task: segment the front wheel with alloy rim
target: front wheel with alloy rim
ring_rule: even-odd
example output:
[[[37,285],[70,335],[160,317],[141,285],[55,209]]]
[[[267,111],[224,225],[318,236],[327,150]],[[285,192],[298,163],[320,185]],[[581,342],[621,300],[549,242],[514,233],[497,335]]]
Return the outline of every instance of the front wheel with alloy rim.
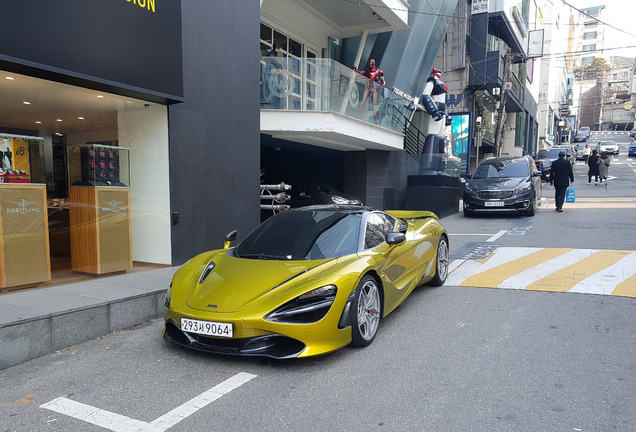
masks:
[[[429,283],[429,285],[436,286],[440,286],[444,284],[448,275],[449,259],[449,246],[446,237],[442,235],[439,240],[436,257],[436,272],[433,278]]]
[[[376,280],[371,275],[366,275],[361,280],[356,291],[353,304],[353,310],[356,315],[352,328],[352,345],[358,347],[364,347],[369,345],[375,338],[381,317],[381,302],[379,288]]]

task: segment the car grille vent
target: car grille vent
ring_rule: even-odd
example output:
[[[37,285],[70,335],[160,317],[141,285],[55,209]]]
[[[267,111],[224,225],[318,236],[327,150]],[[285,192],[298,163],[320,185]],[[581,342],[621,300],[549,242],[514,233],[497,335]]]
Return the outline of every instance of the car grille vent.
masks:
[[[513,191],[479,191],[478,194],[479,198],[484,199],[506,199],[512,197],[513,193]]]

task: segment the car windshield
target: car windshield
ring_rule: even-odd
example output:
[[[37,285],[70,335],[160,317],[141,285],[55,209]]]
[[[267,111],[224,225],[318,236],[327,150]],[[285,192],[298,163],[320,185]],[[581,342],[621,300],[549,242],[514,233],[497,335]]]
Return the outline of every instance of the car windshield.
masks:
[[[535,158],[538,159],[557,159],[561,150],[562,149],[552,149],[545,151],[541,151],[537,154]]]
[[[329,210],[319,210],[313,211],[303,210],[279,213],[265,221],[244,239],[234,250],[235,255],[240,258],[286,260],[326,259],[356,253],[360,243],[360,229],[362,217],[362,212],[355,213]]]
[[[506,160],[494,159],[496,160],[486,161],[479,165],[473,176],[474,179],[503,178],[528,177],[528,166],[524,159],[504,159]]]

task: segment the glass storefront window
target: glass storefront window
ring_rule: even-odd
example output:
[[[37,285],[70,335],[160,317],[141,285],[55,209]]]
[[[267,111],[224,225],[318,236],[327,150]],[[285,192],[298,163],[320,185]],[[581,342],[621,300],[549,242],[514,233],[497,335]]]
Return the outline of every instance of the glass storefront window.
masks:
[[[167,106],[156,103],[44,80],[24,75],[0,71],[0,189],[2,236],[0,262],[0,289],[70,281],[85,274],[103,275],[171,264]],[[84,260],[85,256],[93,256],[92,262]],[[86,241],[87,232],[95,238]],[[29,252],[21,257],[23,249]]]

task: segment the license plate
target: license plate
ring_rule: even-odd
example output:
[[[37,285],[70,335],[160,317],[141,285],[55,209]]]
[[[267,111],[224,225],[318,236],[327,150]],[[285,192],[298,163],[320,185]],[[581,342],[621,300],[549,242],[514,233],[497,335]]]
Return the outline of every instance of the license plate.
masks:
[[[233,327],[232,323],[213,322],[209,321],[203,321],[185,318],[181,318],[181,329],[188,332],[205,335],[212,336],[232,338],[233,336]]]
[[[486,207],[502,207],[504,206],[504,202],[500,201],[489,201],[485,202],[485,204]]]

